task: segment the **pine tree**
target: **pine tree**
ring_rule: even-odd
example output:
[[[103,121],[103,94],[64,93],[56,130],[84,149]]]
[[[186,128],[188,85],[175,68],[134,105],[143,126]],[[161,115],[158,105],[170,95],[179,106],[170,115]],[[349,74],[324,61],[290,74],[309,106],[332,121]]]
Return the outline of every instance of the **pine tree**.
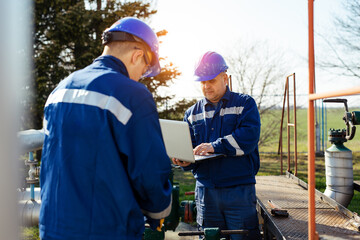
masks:
[[[58,83],[72,72],[88,65],[102,52],[101,35],[104,30],[117,20],[124,17],[129,16],[146,19],[157,12],[151,8],[151,2],[137,1],[130,2],[126,1],[76,0],[36,0],[34,10],[34,21],[35,23],[33,35],[34,39],[34,47],[33,60],[34,64],[33,81],[30,86],[25,86],[23,90],[28,97],[24,103],[24,107],[27,111],[23,118],[23,129],[33,128],[38,129],[42,128],[43,109],[48,96]],[[144,79],[143,82],[149,89],[154,94],[155,100],[160,102],[164,99],[158,95],[157,91],[159,86],[168,86],[170,79],[174,79],[180,74],[176,68],[171,64],[167,64],[158,76]],[[159,31],[158,36],[166,35],[166,31]]]

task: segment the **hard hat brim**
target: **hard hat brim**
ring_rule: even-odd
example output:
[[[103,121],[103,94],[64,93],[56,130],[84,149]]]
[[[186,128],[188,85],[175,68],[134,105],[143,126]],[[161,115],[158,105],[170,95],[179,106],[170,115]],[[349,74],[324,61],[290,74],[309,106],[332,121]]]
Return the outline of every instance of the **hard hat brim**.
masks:
[[[213,79],[221,73],[221,72],[218,73],[213,75],[203,76],[199,76],[195,75],[194,77],[194,81],[208,81]]]

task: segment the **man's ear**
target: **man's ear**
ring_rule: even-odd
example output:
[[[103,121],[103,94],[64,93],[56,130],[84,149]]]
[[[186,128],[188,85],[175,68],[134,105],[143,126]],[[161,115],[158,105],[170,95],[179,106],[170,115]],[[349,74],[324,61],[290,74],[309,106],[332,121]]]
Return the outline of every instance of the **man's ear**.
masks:
[[[137,49],[133,50],[133,52],[131,56],[131,63],[136,65],[136,63],[137,65],[139,61],[142,61],[143,54],[144,54],[142,50],[140,49]]]
[[[226,85],[229,85],[228,75],[225,73],[223,75],[224,81]]]

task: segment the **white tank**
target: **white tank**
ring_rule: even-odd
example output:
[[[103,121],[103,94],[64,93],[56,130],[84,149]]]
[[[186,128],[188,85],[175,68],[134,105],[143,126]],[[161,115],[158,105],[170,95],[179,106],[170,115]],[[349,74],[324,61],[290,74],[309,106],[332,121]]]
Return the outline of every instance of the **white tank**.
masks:
[[[353,196],[353,169],[352,154],[351,150],[347,148],[342,144],[334,144],[329,148],[325,152],[325,160],[326,182],[326,189],[324,194],[333,199],[342,205],[347,207],[351,200]]]

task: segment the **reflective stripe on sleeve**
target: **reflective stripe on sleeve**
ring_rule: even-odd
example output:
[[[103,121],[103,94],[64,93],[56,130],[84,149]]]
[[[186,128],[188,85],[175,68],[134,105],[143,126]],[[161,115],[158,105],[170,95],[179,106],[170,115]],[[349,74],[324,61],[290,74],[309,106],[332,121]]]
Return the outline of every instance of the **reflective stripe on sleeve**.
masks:
[[[43,130],[45,135],[49,135],[49,132],[47,128],[47,126],[48,122],[45,118],[44,116],[43,123]]]
[[[231,146],[235,148],[236,152],[236,156],[240,156],[245,154],[244,153],[242,149],[241,149],[232,135],[232,134],[225,136],[224,138],[229,142]]]
[[[157,219],[161,219],[166,217],[170,214],[172,205],[172,196],[171,199],[170,203],[166,209],[160,212],[155,212],[157,213],[150,212],[142,209],[143,214],[150,217],[150,218]]]
[[[109,110],[123,125],[126,125],[133,113],[128,109],[119,101],[114,97],[103,94],[97,92],[80,89],[60,89],[51,94],[46,102],[45,107],[49,106],[48,105],[62,102],[65,103],[71,103],[88,105],[100,108],[101,109]]]

